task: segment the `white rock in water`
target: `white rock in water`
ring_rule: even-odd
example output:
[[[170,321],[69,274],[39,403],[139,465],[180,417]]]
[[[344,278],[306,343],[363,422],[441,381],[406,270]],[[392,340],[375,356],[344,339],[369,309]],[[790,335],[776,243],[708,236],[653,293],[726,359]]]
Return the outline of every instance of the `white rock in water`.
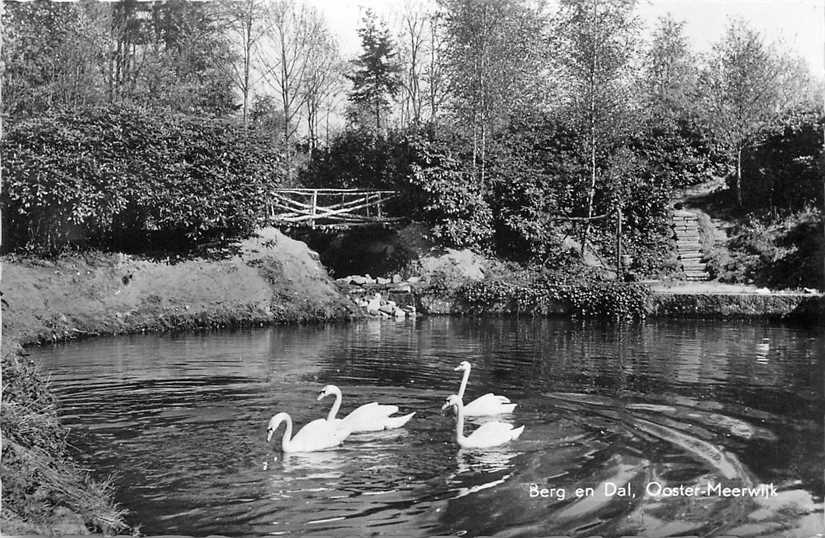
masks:
[[[394,317],[397,319],[404,319],[406,316],[406,312],[401,308],[396,307],[394,311]]]
[[[376,280],[377,284],[381,285],[385,285],[390,283],[390,280],[386,278],[382,277],[377,277]]]
[[[353,276],[348,277],[350,283],[358,285],[363,285],[367,283],[368,282],[366,278],[362,276],[357,275],[353,275]]]
[[[417,283],[421,281],[421,278],[417,276],[412,276],[407,279],[407,281],[408,283],[413,284]]]
[[[401,276],[398,274],[394,274],[392,277],[392,283],[399,283],[403,280]]]

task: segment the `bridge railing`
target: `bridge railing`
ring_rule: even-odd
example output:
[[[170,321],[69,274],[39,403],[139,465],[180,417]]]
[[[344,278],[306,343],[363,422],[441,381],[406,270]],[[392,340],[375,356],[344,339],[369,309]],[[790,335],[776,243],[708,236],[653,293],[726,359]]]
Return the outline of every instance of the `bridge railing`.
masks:
[[[276,226],[321,228],[326,227],[336,227],[345,228],[386,223],[398,220],[385,214],[384,204],[398,195],[396,191],[387,190],[304,188],[287,188],[271,191],[267,204],[267,222]]]

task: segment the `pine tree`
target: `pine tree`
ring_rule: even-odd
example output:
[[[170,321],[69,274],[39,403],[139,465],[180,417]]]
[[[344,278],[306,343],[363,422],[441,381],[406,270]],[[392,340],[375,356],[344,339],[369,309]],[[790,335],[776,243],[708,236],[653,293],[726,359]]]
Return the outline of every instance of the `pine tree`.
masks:
[[[362,26],[358,29],[363,53],[351,63],[356,67],[355,72],[346,76],[353,84],[353,88],[349,95],[349,99],[355,107],[350,116],[356,120],[360,113],[374,115],[376,132],[381,129],[383,117],[388,113],[389,97],[395,97],[401,85],[400,74],[401,69],[396,60],[395,46],[386,27],[380,24],[372,10],[367,10],[363,19]]]

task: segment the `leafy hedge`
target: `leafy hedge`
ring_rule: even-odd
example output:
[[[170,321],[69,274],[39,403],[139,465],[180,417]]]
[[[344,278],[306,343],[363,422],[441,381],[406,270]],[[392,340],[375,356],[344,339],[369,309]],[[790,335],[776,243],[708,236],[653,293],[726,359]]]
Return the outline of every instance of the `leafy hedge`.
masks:
[[[510,312],[539,315],[554,311],[554,305],[560,304],[570,308],[573,315],[580,317],[609,317],[627,319],[640,319],[645,317],[650,292],[648,288],[639,284],[604,281],[583,283],[555,282],[545,279],[540,279],[533,282],[522,284],[498,280],[483,280],[465,284],[457,290],[457,298],[474,310],[481,312],[500,306]]]
[[[141,108],[112,106],[57,114],[13,124],[2,142],[3,200],[7,231],[6,246],[53,254],[71,245],[91,246],[107,249],[180,248],[204,241],[249,234],[263,209],[263,192],[279,183],[280,155],[266,138],[227,121],[158,114]]]

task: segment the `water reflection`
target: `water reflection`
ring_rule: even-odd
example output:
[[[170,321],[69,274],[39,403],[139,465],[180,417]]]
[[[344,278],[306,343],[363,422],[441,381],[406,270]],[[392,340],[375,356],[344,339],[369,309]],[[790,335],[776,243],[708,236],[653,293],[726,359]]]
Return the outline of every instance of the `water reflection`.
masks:
[[[821,532],[823,484],[823,363],[825,340],[822,332],[765,324],[662,322],[628,326],[548,320],[477,320],[448,318],[399,323],[374,321],[346,326],[297,327],[191,335],[104,338],[34,351],[50,371],[64,420],[73,428],[71,441],[102,476],[117,470],[120,498],[146,533],[247,536],[268,534],[369,535],[485,534],[498,536],[589,535],[760,534]],[[350,436],[339,449],[307,454],[283,454],[265,440],[266,421],[277,411],[288,411],[298,426],[327,414],[330,403],[315,401],[318,390],[329,382],[345,390],[342,414],[370,401],[391,402],[417,414],[404,429]],[[518,406],[510,422],[527,426],[520,440],[488,451],[459,450],[454,441],[454,417],[439,413],[445,397],[457,391],[461,377],[453,368],[464,359],[474,363],[465,401],[488,392],[508,395]],[[731,487],[776,483],[779,493],[769,498],[735,498],[716,495],[687,498],[649,495],[645,486],[652,481],[674,488],[722,482]],[[531,496],[531,485],[548,490],[548,496]]]

